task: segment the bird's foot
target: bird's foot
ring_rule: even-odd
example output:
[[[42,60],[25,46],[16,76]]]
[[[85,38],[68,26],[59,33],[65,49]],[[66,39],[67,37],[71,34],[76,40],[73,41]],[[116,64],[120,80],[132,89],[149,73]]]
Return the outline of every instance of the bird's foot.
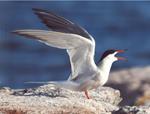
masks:
[[[88,91],[86,89],[84,92],[87,99],[91,99],[88,94]]]

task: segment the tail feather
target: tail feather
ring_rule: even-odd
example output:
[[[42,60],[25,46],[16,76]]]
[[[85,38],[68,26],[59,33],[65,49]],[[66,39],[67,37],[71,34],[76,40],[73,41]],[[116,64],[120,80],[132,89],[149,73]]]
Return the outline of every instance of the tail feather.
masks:
[[[26,83],[30,84],[28,83],[35,84],[51,84],[61,88],[64,88],[69,89],[75,91],[79,91],[78,87],[79,89],[79,84],[72,81],[66,80],[68,81],[58,81],[44,82],[24,82]]]
[[[30,84],[30,83],[33,84],[53,84],[50,82],[34,82],[28,81],[30,82],[25,82],[23,83]]]

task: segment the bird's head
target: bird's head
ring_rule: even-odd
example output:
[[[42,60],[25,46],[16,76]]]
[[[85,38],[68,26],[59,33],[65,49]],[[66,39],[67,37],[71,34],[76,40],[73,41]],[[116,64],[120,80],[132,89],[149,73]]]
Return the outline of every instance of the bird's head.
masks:
[[[116,54],[125,52],[126,50],[127,49],[123,50],[109,49],[111,50],[106,50],[102,55],[100,61],[104,60],[105,59],[109,60],[113,62],[120,60],[128,60],[126,58],[122,57],[120,57],[116,56]]]

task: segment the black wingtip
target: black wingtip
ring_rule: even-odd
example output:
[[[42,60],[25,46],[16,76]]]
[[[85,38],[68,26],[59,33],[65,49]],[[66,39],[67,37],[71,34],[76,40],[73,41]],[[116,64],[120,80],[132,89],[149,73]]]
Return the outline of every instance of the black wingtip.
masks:
[[[18,30],[14,30],[16,31],[12,31],[11,33],[16,35],[20,35],[25,36],[26,35],[27,37],[27,35],[23,33]]]
[[[46,14],[50,14],[56,16],[58,16],[56,14],[50,11],[44,9],[36,8],[32,8],[33,12],[37,15],[40,16],[44,14],[42,13]]]
[[[32,9],[35,13],[40,12],[44,12],[48,13],[48,11],[43,9],[37,8],[32,8]]]

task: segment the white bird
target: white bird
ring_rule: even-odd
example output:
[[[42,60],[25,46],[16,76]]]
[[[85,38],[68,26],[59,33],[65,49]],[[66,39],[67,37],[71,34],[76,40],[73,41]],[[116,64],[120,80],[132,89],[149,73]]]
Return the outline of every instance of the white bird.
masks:
[[[52,83],[59,87],[66,88],[75,91],[84,91],[87,98],[89,99],[88,90],[94,89],[105,84],[107,82],[112,64],[114,62],[118,60],[125,60],[125,58],[121,57],[114,56],[118,53],[124,52],[126,50],[119,50],[113,49],[105,51],[97,65],[94,61],[95,45],[95,41],[94,39],[88,32],[78,25],[64,18],[54,14],[48,11],[40,9],[33,9],[34,12],[42,21],[45,24],[51,29],[49,30],[35,30],[29,29],[21,30],[17,30],[13,32],[19,35],[28,36],[26,37],[36,39],[52,47],[63,49],[67,49],[66,50],[69,56],[71,67],[71,73],[68,79],[68,80],[63,81],[38,82],[40,83]]]

